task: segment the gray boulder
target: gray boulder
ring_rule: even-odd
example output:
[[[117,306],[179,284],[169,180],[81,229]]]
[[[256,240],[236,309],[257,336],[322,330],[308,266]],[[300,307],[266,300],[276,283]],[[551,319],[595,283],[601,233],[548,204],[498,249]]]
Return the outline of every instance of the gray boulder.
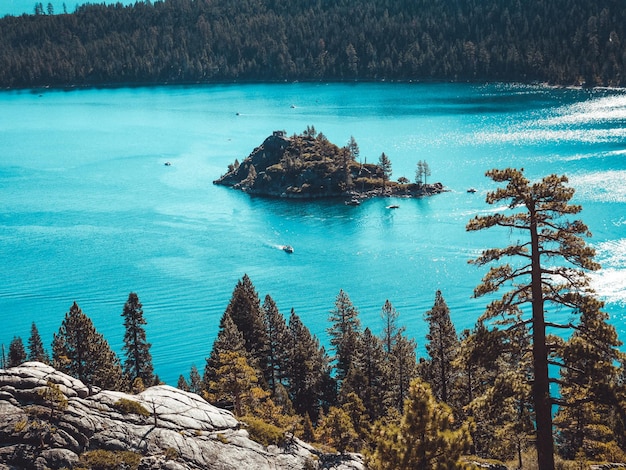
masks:
[[[228,411],[213,406],[197,395],[165,385],[152,387],[137,395],[105,390],[91,390],[81,382],[41,363],[29,362],[10,369],[0,369],[0,469],[53,469],[85,467],[88,456],[109,459],[122,459],[119,468],[137,468],[141,470],[174,470],[217,469],[221,470],[266,469],[278,470],[311,469],[365,470],[362,459],[358,454],[325,454],[296,438],[290,439],[284,447],[264,446],[250,439],[245,427]],[[43,397],[49,383],[56,384],[63,395],[54,399]]]

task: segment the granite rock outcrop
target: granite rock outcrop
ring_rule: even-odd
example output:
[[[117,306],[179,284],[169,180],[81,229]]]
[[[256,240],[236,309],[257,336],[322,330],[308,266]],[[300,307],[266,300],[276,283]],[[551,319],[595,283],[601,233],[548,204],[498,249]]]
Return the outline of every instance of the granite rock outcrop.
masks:
[[[359,454],[326,454],[296,438],[287,439],[285,446],[264,446],[250,439],[245,424],[240,422],[228,411],[213,406],[197,395],[165,385],[151,387],[136,395],[115,391],[91,389],[81,382],[41,363],[29,362],[10,369],[0,369],[0,469],[27,469],[96,468],[94,461],[120,459],[119,468],[184,470],[207,469],[231,470],[254,469],[262,470],[313,469],[365,470]]]

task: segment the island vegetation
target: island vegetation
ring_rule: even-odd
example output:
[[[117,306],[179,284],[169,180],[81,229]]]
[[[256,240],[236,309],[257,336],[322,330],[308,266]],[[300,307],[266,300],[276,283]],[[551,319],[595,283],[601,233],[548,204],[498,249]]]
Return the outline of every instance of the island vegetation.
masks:
[[[229,166],[227,173],[214,181],[214,184],[229,186],[251,194],[279,197],[299,198],[344,197],[348,204],[358,204],[361,199],[374,196],[387,196],[418,197],[441,193],[445,190],[441,183],[428,184],[427,180],[431,173],[429,163],[421,160],[416,163],[415,183],[403,176],[396,181],[391,181],[392,169],[391,159],[383,152],[376,163],[361,162],[360,151],[357,141],[352,136],[345,146],[340,147],[330,142],[324,134],[316,131],[315,126],[309,126],[302,134],[287,137],[285,131],[275,131],[240,164],[237,160]]]
[[[391,0],[182,0],[146,1],[125,4],[81,4],[72,13],[54,11],[54,6],[33,2],[33,15],[0,18],[0,88],[53,87],[149,84],[281,81],[410,80],[541,82],[559,85],[625,86],[626,58],[622,41],[626,41],[626,7],[623,2],[607,0],[529,0],[405,1]]]
[[[245,274],[235,287],[220,322],[219,331],[201,372],[194,364],[187,376],[180,374],[177,386],[233,411],[241,421],[248,423],[251,436],[264,444],[284,445],[291,434],[328,449],[363,452],[370,469],[409,469],[468,468],[475,464],[505,462],[517,468],[562,469],[587,468],[590,462],[626,462],[626,357],[619,349],[622,343],[590,287],[586,272],[598,269],[593,250],[584,240],[590,233],[582,221],[569,219],[582,209],[570,203],[574,192],[564,176],[551,175],[532,184],[520,170],[510,169],[488,171],[487,176],[506,185],[487,194],[487,202],[504,208],[468,221],[468,232],[500,226],[519,234],[516,242],[502,248],[487,248],[471,263],[482,266],[494,263],[474,292],[475,297],[489,296],[485,312],[472,328],[457,333],[442,291],[436,291],[432,308],[423,315],[429,329],[425,339],[426,357],[416,358],[416,341],[407,335],[399,313],[387,299],[380,309],[383,327],[378,333],[361,324],[358,310],[345,291],[340,289],[328,318],[329,350],[311,333],[294,310],[284,317],[269,294],[262,301],[250,278]],[[7,359],[2,355],[3,367],[15,366],[26,360],[44,361],[90,385],[135,392],[160,381],[154,373],[145,334],[143,310],[137,295],[131,292],[122,313],[125,327],[123,364],[77,305],[72,305],[53,341],[49,358],[36,327],[32,326],[27,352],[19,336],[11,342]],[[565,325],[553,321],[551,304],[571,312]],[[571,333],[556,336],[566,328]]]

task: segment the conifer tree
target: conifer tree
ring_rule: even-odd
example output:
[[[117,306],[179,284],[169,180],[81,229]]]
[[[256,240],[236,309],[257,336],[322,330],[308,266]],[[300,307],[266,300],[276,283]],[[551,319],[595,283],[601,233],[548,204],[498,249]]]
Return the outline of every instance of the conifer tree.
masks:
[[[386,301],[382,309],[383,329],[382,346],[386,356],[386,380],[388,384],[388,396],[389,402],[398,412],[402,412],[405,398],[408,392],[410,383],[418,374],[418,368],[415,351],[416,347],[415,341],[405,336],[406,327],[398,327],[397,323],[399,315],[389,300]]]
[[[249,360],[255,363],[254,367],[263,367],[266,358],[268,342],[264,319],[264,315],[258,295],[250,279],[246,274],[237,284],[234,290],[230,301],[225,313],[227,313],[242,334],[245,342],[246,349],[250,355]]]
[[[232,410],[236,416],[242,416],[250,411],[258,402],[258,398],[264,396],[258,385],[258,379],[257,370],[248,363],[245,355],[234,351],[225,351],[217,354],[216,360],[217,366],[215,380],[210,382],[207,397],[210,401]]]
[[[417,345],[414,340],[404,335],[404,328],[401,328],[397,333],[394,339],[394,344],[390,358],[391,376],[391,385],[392,403],[400,412],[403,408],[405,399],[408,394],[411,381],[417,377],[417,363],[415,350]]]
[[[506,247],[485,250],[473,263],[480,266],[512,257],[516,263],[492,266],[474,292],[475,297],[493,294],[509,283],[513,289],[489,304],[483,317],[488,320],[503,316],[512,319],[513,325],[530,324],[532,332],[532,360],[533,407],[535,412],[537,460],[540,470],[554,470],[554,447],[550,385],[554,379],[549,376],[549,347],[546,329],[550,327],[569,327],[546,320],[545,304],[568,308],[575,312],[584,307],[592,295],[586,270],[596,270],[600,267],[593,259],[596,252],[585,244],[583,237],[591,235],[587,227],[580,219],[572,222],[563,217],[580,213],[581,206],[569,204],[575,190],[565,186],[566,176],[551,175],[534,184],[524,177],[522,170],[509,169],[488,171],[487,176],[499,183],[506,183],[506,187],[488,193],[486,201],[490,204],[505,204],[513,212],[509,215],[499,212],[483,216],[477,216],[468,223],[467,231],[475,231],[493,227],[502,227],[522,234],[524,238]],[[524,313],[530,313],[529,317],[524,318]]]
[[[283,382],[286,366],[288,337],[289,333],[284,316],[280,313],[274,301],[268,294],[264,299],[263,307],[266,331],[268,340],[267,347],[267,356],[265,374],[265,378],[273,397],[276,395],[277,385]]]
[[[333,387],[334,383],[330,375],[329,359],[325,353],[324,348],[320,348],[318,340],[311,333],[292,309],[288,323],[289,333],[289,354],[287,364],[287,379],[289,396],[293,404],[294,410],[301,415],[308,414],[313,422],[317,422],[321,408],[325,408],[334,401],[336,391]]]
[[[88,386],[97,386],[105,389],[118,390],[124,386],[120,361],[102,335],[98,333],[89,317],[83,313],[75,301],[66,315],[57,334],[53,334],[53,366],[58,370],[79,379]]]
[[[430,357],[425,366],[427,373],[426,379],[430,384],[437,400],[451,404],[451,392],[456,379],[456,372],[453,365],[459,346],[459,342],[454,326],[451,321],[449,309],[440,290],[436,292],[433,308],[424,315],[429,327],[429,332],[426,337],[427,342],[425,347]]]
[[[614,398],[615,391],[619,386],[619,369],[616,364],[624,361],[625,356],[617,349],[620,345],[615,328],[606,321],[608,317],[606,313],[600,311],[601,303],[589,298],[589,308],[582,311],[580,323],[569,339],[561,344],[561,354],[564,367],[559,381],[560,389],[559,409],[555,417],[555,424],[558,430],[557,437],[559,452],[565,459],[574,459],[580,451],[585,458],[596,461],[623,461],[626,457],[626,453],[618,447],[617,437],[610,426],[618,412]]]
[[[461,456],[468,448],[470,439],[467,426],[463,425],[455,429],[452,411],[446,404],[437,402],[427,384],[419,379],[411,381],[409,394],[405,404],[403,416],[400,423],[379,424],[374,431],[374,449],[367,457],[367,466],[372,470],[396,470],[461,469],[465,467],[459,460]]]
[[[354,392],[364,406],[365,413],[373,421],[381,417],[385,414],[390,403],[390,395],[388,379],[390,372],[387,360],[387,356],[384,351],[381,340],[372,334],[371,329],[367,328],[364,331],[358,354],[358,360],[353,363],[341,387],[339,401],[344,404],[347,400],[346,396]]]
[[[316,433],[317,441],[334,448],[338,451],[342,453],[346,451],[356,451],[358,447],[357,442],[359,438],[358,434],[355,429],[350,415],[342,408],[333,406],[321,420]]]
[[[386,183],[390,178],[392,174],[392,165],[391,161],[387,155],[383,152],[379,158],[379,166],[382,172],[382,188],[383,194],[385,191]]]
[[[187,381],[183,375],[181,374],[178,379],[177,384],[177,388],[184,391],[190,391],[188,382]]]
[[[210,384],[218,379],[218,370],[220,366],[219,355],[228,352],[235,352],[244,357],[249,358],[248,352],[245,347],[245,342],[242,334],[237,327],[228,313],[225,311],[220,322],[220,328],[212,347],[210,355],[206,360],[205,370],[203,378],[203,387],[205,391],[211,392],[210,388]]]
[[[144,327],[147,323],[143,315],[143,309],[136,293],[130,293],[127,301],[124,306],[122,314],[124,321],[125,332],[123,349],[126,356],[123,369],[125,374],[130,382],[139,377],[146,384],[150,384],[154,383],[154,375],[151,355],[150,350],[151,344],[146,341],[146,333]]]
[[[26,361],[27,355],[21,337],[17,336],[12,339],[9,346],[8,361],[8,367],[15,367],[21,364]]]
[[[331,324],[327,331],[330,337],[330,343],[335,353],[335,366],[337,382],[340,384],[346,376],[352,364],[355,360],[358,351],[361,333],[360,326],[360,321],[358,317],[358,311],[344,291],[340,290],[335,302],[335,306],[330,315],[329,320]]]
[[[199,373],[198,369],[194,363],[191,367],[189,377],[189,391],[196,394],[201,395],[203,387],[202,379]]]
[[[30,361],[36,361],[48,364],[50,360],[49,356],[45,349],[41,338],[35,323],[33,322],[31,326],[31,333],[28,342],[28,352],[29,350],[28,359]]]

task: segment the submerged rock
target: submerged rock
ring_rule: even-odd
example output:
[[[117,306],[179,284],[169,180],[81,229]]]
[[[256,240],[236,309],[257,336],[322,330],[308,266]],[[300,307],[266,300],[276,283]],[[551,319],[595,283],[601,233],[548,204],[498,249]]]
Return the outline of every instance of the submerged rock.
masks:
[[[195,394],[164,385],[152,387],[137,395],[113,391],[90,389],[81,382],[41,363],[27,362],[18,367],[0,370],[0,469],[52,469],[85,467],[89,461],[120,459],[120,468],[184,470],[207,469],[233,470],[254,469],[294,469],[307,468],[347,470],[365,470],[362,460],[358,454],[339,455],[323,453],[296,438],[291,439],[284,447],[265,447],[250,439],[244,425],[237,420],[231,412],[213,406]],[[45,394],[52,386],[60,391],[61,395]]]

